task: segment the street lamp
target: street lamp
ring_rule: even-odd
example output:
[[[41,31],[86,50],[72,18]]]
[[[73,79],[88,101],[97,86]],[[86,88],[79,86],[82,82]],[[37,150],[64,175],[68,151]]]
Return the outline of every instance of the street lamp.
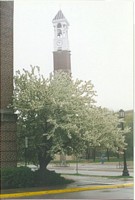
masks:
[[[26,157],[27,159],[27,154],[28,142],[28,137],[25,137],[25,166],[27,166],[27,162]]]
[[[78,174],[78,156],[76,156],[76,174]]]
[[[124,161],[123,159],[124,163],[124,167],[122,176],[129,176],[129,173],[127,168],[126,155],[126,151],[124,148],[123,153],[123,157]],[[124,119],[125,118],[125,114],[124,110],[121,109],[119,112],[119,118]],[[125,123],[121,122],[121,129],[124,130],[124,124]]]

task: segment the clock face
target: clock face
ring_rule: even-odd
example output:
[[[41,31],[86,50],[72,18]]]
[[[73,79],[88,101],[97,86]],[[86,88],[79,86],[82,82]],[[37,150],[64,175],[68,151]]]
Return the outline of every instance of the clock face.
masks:
[[[62,41],[60,40],[57,41],[57,46],[62,46]]]

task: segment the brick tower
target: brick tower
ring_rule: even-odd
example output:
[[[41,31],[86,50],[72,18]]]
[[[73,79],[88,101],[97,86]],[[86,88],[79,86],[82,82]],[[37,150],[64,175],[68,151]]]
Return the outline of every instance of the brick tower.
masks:
[[[67,73],[71,74],[71,67],[70,52],[69,48],[68,33],[68,28],[69,24],[67,20],[64,16],[61,10],[59,10],[57,14],[54,18],[52,22],[53,22],[54,30],[54,49],[53,56],[54,68],[54,72],[60,70],[61,70]]]
[[[1,145],[0,152],[1,168],[9,167],[13,167],[17,166],[17,162],[16,137],[16,120],[17,118],[12,109],[8,109],[8,105],[13,102],[12,101],[13,89],[13,6],[14,2],[12,0],[8,1],[0,1],[0,78],[1,76],[0,83],[0,114],[1,118],[0,131],[0,137]]]

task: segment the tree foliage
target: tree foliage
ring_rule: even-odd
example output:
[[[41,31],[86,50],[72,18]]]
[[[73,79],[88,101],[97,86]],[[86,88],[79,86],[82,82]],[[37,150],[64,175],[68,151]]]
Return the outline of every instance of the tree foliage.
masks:
[[[14,89],[13,106],[18,115],[18,145],[20,149],[24,148],[24,139],[27,135],[29,139],[29,160],[39,163],[41,169],[45,168],[52,159],[56,153],[76,154],[75,155],[82,153],[88,145],[94,147],[98,146],[116,151],[118,147],[122,148],[125,146],[124,139],[125,138],[124,134],[128,132],[128,128],[123,131],[118,127],[119,121],[118,116],[106,109],[104,109],[95,106],[95,99],[96,93],[92,84],[91,81],[74,80],[67,74],[60,72],[49,78],[44,78],[40,73],[40,69],[37,67],[31,67],[31,71],[23,70],[23,72],[17,71],[14,80],[15,87]],[[22,150],[18,152],[21,154]]]
[[[119,120],[118,115],[113,112],[114,111],[109,111],[108,109],[104,108],[96,107],[98,108],[94,108],[94,110],[91,110],[91,115],[89,115],[90,120],[89,118],[90,123],[86,122],[87,128],[87,137],[89,140],[89,146],[92,147],[100,147],[103,149],[107,149],[113,151],[117,151],[119,146],[120,149],[123,149],[126,144],[125,141],[125,134],[129,132],[129,128],[125,126],[125,130],[121,130],[121,129],[119,126],[121,120]]]

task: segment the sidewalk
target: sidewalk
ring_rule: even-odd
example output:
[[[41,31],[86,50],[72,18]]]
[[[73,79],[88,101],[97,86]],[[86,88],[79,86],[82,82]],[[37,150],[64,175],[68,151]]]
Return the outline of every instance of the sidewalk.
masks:
[[[50,164],[48,167],[49,170],[54,170],[58,173],[66,174],[74,174],[78,171],[79,174],[90,175],[108,176],[120,176],[122,175],[123,167],[122,168],[117,166],[119,164],[117,163],[103,163],[105,164],[97,163],[89,163],[83,164],[85,163],[79,163],[78,166],[75,164],[70,164],[70,166],[65,166],[67,167],[61,166],[59,166],[54,164]],[[128,168],[130,176],[134,176],[134,171],[133,166],[129,165]]]

